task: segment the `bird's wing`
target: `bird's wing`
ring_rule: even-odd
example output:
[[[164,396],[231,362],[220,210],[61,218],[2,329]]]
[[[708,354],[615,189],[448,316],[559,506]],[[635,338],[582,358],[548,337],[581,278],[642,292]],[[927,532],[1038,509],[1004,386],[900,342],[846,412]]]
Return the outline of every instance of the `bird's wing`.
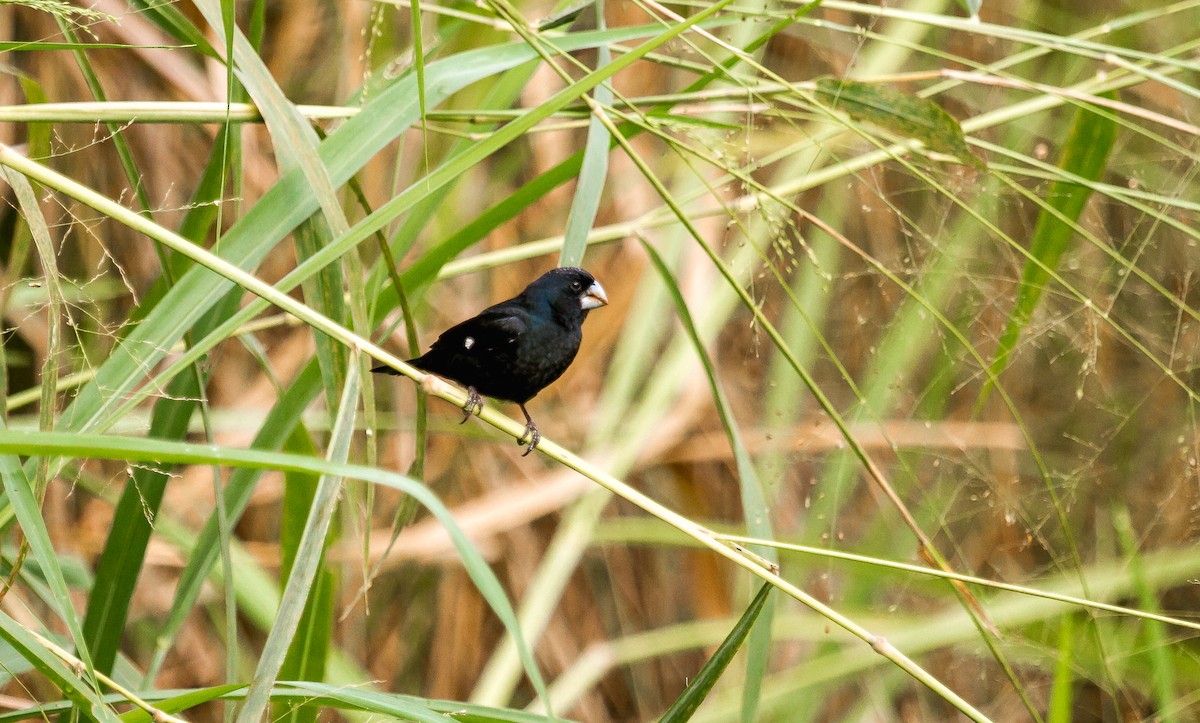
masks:
[[[494,352],[503,350],[515,344],[528,329],[527,315],[522,309],[509,307],[502,304],[483,311],[477,316],[460,323],[444,332],[432,346],[434,350],[460,352],[485,351]]]

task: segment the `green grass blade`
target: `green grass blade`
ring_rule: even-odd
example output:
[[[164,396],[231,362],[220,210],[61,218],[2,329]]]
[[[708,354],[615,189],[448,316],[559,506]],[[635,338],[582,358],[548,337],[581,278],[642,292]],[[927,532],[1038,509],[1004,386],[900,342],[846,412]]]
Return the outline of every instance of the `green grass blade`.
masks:
[[[664,723],[681,723],[689,720],[708,695],[740,648],[766,606],[773,588],[770,584],[764,584],[728,635],[678,699],[673,703],[660,720]]]
[[[341,475],[323,475],[318,483],[296,551],[276,620],[270,631],[250,687],[246,702],[238,717],[239,722],[251,723],[260,719],[266,709],[270,690],[274,685],[300,621],[304,615],[310,599],[309,594],[322,562],[327,538],[343,479]],[[331,462],[344,463],[347,458],[357,415],[361,377],[359,361],[355,356],[347,366],[346,382],[331,436],[327,458]],[[321,604],[319,600],[309,617],[314,617]],[[326,620],[321,625],[330,625],[332,621]]]
[[[48,465],[46,460],[30,459],[28,466],[35,469],[36,479],[31,483],[26,471],[16,457],[4,456],[0,461],[0,472],[3,476],[3,486],[10,505],[54,596],[50,602],[69,630],[81,657],[89,669],[89,676],[93,664],[60,566],[41,515],[40,506],[48,479]],[[43,376],[42,401],[38,427],[48,432],[54,420],[58,338],[63,295],[59,283],[55,252],[45,220],[40,211],[32,185],[26,177],[6,167],[1,174],[14,191],[46,274],[46,286],[49,296],[51,313],[48,320],[47,358]],[[6,423],[0,419],[0,428],[6,427]]]
[[[197,0],[196,5],[213,29],[221,32],[221,38],[231,49],[240,81],[261,112],[267,125],[278,160],[283,171],[299,168],[313,193],[322,212],[325,221],[335,233],[341,233],[346,227],[345,216],[338,201],[333,180],[317,152],[318,140],[315,132],[284,94],[251,43],[233,23],[232,13],[226,13],[216,0]]]
[[[329,264],[304,279],[302,283],[306,304],[324,315],[341,323],[346,317],[344,281],[340,264]],[[314,340],[323,380],[327,407],[334,410],[337,406],[346,362],[345,349],[324,335],[318,335]],[[301,263],[314,255],[328,243],[328,235],[322,223],[315,217],[303,223],[294,235],[297,259]]]
[[[1164,723],[1176,723],[1179,719],[1173,709],[1182,692],[1178,685],[1180,674],[1172,660],[1171,643],[1166,626],[1155,620],[1144,620],[1143,625],[1147,663],[1145,667],[1153,683],[1152,689],[1155,699],[1156,720],[1160,720]],[[1128,507],[1121,504],[1114,504],[1111,511],[1116,538],[1129,563],[1129,568],[1139,609],[1153,613],[1162,612],[1157,592],[1148,580],[1137,537]]]
[[[426,251],[401,273],[401,278],[410,294],[412,289],[426,285],[435,279],[440,269],[502,224],[514,218],[552,190],[560,186],[578,173],[582,160],[582,153],[578,153],[555,167],[539,175],[478,216],[456,232]],[[398,304],[394,291],[389,290],[384,291],[379,301],[382,313]]]
[[[53,125],[47,122],[31,122],[26,125],[28,155],[32,158],[48,158],[52,151],[51,141]],[[27,104],[41,104],[47,102],[47,96],[43,87],[37,80],[30,76],[23,74],[17,74],[17,79]]]
[[[416,274],[419,285],[406,292],[415,298],[414,290],[419,290],[446,263],[480,237],[493,230],[500,221],[513,218],[528,205],[510,197],[501,200],[492,210],[503,208],[507,211],[496,223],[483,229],[479,235],[456,241],[445,240],[422,252],[413,262],[413,266],[424,265],[426,269]],[[427,199],[409,211],[395,234],[391,247],[393,256],[402,257],[412,249],[418,238],[434,219],[436,212],[453,199],[452,190],[459,185],[453,182],[446,187],[446,192]],[[501,73],[489,83],[487,91],[481,102],[481,107],[487,109],[508,109],[518,102],[522,91],[527,87],[537,67],[534,63],[523,63]],[[460,139],[445,150],[444,157],[459,153],[470,141]],[[373,291],[388,276],[382,270],[376,269],[369,285]],[[397,300],[393,291],[389,288],[382,300],[387,309],[394,308]],[[479,129],[490,130],[492,126],[479,124]],[[424,157],[428,171],[429,156],[427,151]],[[370,295],[380,301],[377,292]],[[472,222],[464,231],[478,224]],[[414,279],[410,273],[407,278]]]
[[[553,719],[536,714],[398,694],[384,693],[356,688],[303,681],[283,681],[271,691],[271,700],[295,705],[300,703],[330,708],[348,713],[363,712],[398,720],[424,721],[428,723],[444,723],[448,719],[477,723],[500,722],[523,723],[545,723]],[[245,686],[225,685],[174,693],[168,692],[170,696],[152,701],[160,711],[178,712],[215,699],[236,700],[245,695]],[[151,723],[151,717],[145,711],[135,710],[121,716],[123,723]],[[48,707],[48,713],[62,710],[62,706]],[[19,718],[0,716],[0,721]]]
[[[370,691],[356,691],[351,688],[309,687],[299,682],[282,684],[277,692],[289,693],[288,698],[296,703],[304,703],[315,708],[318,702],[323,705],[335,704],[339,708],[362,711],[395,719],[418,721],[425,723],[444,723],[449,716],[427,705],[424,701],[406,696],[397,696],[377,693]],[[455,715],[454,720],[462,720]]]
[[[7,266],[11,273],[18,273],[27,267],[33,242],[32,230],[28,221],[23,224],[17,223],[11,237],[8,241]],[[50,123],[29,123],[27,129],[28,156],[36,158],[45,158],[50,156],[52,127]],[[8,403],[0,411],[0,419],[7,421],[10,405],[14,399],[10,392],[9,372],[12,361],[8,355],[8,344],[0,343],[0,393]],[[46,96],[43,86],[33,78],[24,74],[17,74],[17,79],[27,104],[40,104],[45,102]],[[0,313],[8,312],[13,300],[13,287],[0,289]],[[41,217],[40,207],[32,211],[24,211],[17,216]],[[4,504],[0,498],[0,505]]]
[[[156,708],[167,713],[174,713],[187,710],[198,705],[218,699],[239,690],[244,690],[247,686],[240,684],[224,684],[190,691],[158,700],[154,702]],[[124,723],[153,723],[153,717],[146,711],[139,709],[135,709],[121,715],[120,720]]]
[[[1088,186],[1066,181],[1055,181],[1048,192],[1030,243],[1030,254],[1041,263],[1028,261],[1023,270],[1015,306],[997,345],[990,368],[990,376],[996,378],[1007,366],[1009,357],[1038,305],[1051,273],[1068,250],[1075,235],[1076,224],[1092,191]],[[1088,181],[1098,180],[1107,166],[1109,155],[1115,143],[1118,127],[1116,120],[1106,112],[1102,113],[1086,106],[1079,106],[1059,163],[1061,169]],[[983,389],[977,408],[981,407],[990,388],[990,384]]]
[[[715,365],[705,349],[685,300],[669,268],[651,245],[642,244],[675,304],[678,316],[692,344],[708,379],[714,403],[732,449],[737,471],[745,524],[748,530],[755,530],[753,535],[762,539],[772,539],[774,535],[770,521],[771,517],[762,483],[743,441],[727,397],[718,379]],[[758,696],[769,658],[771,643],[771,622],[773,615],[773,606],[766,606],[764,623],[760,633],[753,637],[748,652],[748,669],[744,684],[744,720],[753,720]],[[776,564],[778,559],[776,550],[759,548],[756,552]],[[755,619],[766,604],[765,600],[755,612]]]
[[[61,343],[61,325],[70,322],[70,315],[65,315],[64,296],[61,285],[54,245],[49,228],[38,203],[33,186],[26,177],[7,169],[1,169],[0,174],[12,188],[42,269],[48,304],[48,320],[46,332],[46,357],[42,366],[39,417],[39,428],[47,431],[53,428],[57,409],[56,387]],[[37,466],[34,488],[39,501],[44,494],[48,479],[48,466],[43,459]]]
[[[293,703],[307,703],[345,712],[348,719],[355,720],[355,713],[371,713],[391,719],[425,721],[429,723],[444,723],[449,719],[473,723],[547,723],[560,720],[522,711],[467,704],[462,702],[423,698],[409,695],[383,693],[359,688],[302,681],[284,681],[271,690],[272,700]],[[201,704],[216,700],[238,700],[245,697],[246,685],[228,684],[203,688],[157,691],[148,694],[142,699],[153,704],[156,710],[169,714],[182,712]],[[0,723],[30,720],[67,712],[78,703],[73,700],[43,702],[35,707],[0,713]],[[154,719],[153,714],[141,709],[135,709],[121,715],[118,719],[122,723],[151,723]],[[109,694],[97,700],[109,704],[125,702],[119,695]],[[0,637],[4,636],[3,620],[0,618]]]
[[[0,41],[0,52],[20,52],[41,51],[116,49],[120,50],[159,49],[182,50],[194,47],[190,45],[140,45],[117,43],[91,42],[32,41]]]
[[[1050,698],[1047,710],[1046,723],[1069,723],[1073,720],[1074,678],[1073,668],[1074,658],[1074,613],[1068,613],[1061,616],[1057,634],[1059,639]]]
[[[323,681],[332,632],[334,581],[333,571],[321,565],[298,624],[296,637],[292,641],[278,675],[281,679]],[[296,562],[321,480],[313,475],[289,472],[285,476],[285,485],[280,532],[281,562],[280,578],[289,579]],[[316,456],[317,450],[308,434],[297,426],[284,449],[289,453]],[[284,715],[288,721],[314,721],[317,713],[315,708],[305,706]],[[326,536],[323,552],[327,550],[336,535],[332,534]]]
[[[125,487],[114,513],[114,520],[96,569],[94,584],[90,591],[83,626],[84,635],[93,654],[96,669],[105,673],[111,672],[123,636],[131,602],[157,514],[170,477],[166,472],[137,467]],[[178,440],[186,434],[199,392],[194,375],[184,374],[174,379],[166,398],[158,400],[153,409],[151,420],[151,436]]]
[[[423,37],[422,18],[419,0],[410,0],[410,22],[412,33],[413,67],[416,81],[420,120],[423,137],[423,157],[428,168],[428,129],[426,125],[427,113],[426,101],[425,52]]]
[[[0,612],[0,636],[40,672],[71,701],[78,711],[94,719],[116,723],[118,719],[110,707],[103,702],[95,688],[89,685],[57,655],[43,644],[38,638],[6,614]],[[0,457],[0,466],[7,466],[8,456]]]
[[[66,625],[80,657],[90,670],[91,660],[67,584],[44,522],[30,482],[15,454],[32,454],[32,451],[15,450],[0,455],[0,474],[5,492],[22,531],[29,543],[34,560],[39,566],[53,594],[51,605],[57,615]],[[93,674],[83,670],[86,679],[79,674],[72,674],[72,686],[81,690],[88,687],[98,695]],[[106,709],[99,709],[92,712],[103,719],[115,719],[115,715]],[[7,427],[0,421],[0,434],[7,432]],[[15,638],[8,637],[10,644],[17,645]],[[30,659],[35,665],[39,665],[38,661]]]
[[[580,266],[587,246],[587,236],[594,222],[607,178],[609,152],[611,140],[607,126],[597,117],[591,117],[589,122],[587,139],[575,194],[568,216],[564,242],[558,266]],[[613,91],[607,84],[602,84],[593,91],[593,97],[596,102],[593,112],[600,113],[612,103]],[[602,67],[611,62],[611,54],[606,44],[598,48],[597,66]],[[604,29],[604,0],[595,0],[598,28]]]
[[[539,33],[544,31],[571,25],[583,12],[590,5],[595,4],[598,8],[602,7],[603,0],[579,0],[571,2],[565,0],[556,4],[554,12],[538,21],[533,25]],[[598,10],[597,17],[603,24],[603,15],[602,10]]]
[[[981,171],[987,169],[982,160],[973,154],[966,142],[965,135],[957,120],[931,100],[917,96],[883,85],[836,78],[820,78],[815,81],[818,95],[830,102],[834,108],[845,113],[855,120],[868,122],[901,136],[918,140],[928,149],[954,156]]]
[[[198,52],[213,58],[220,58],[203,31],[198,28],[173,4],[160,2],[156,0],[129,0],[129,5],[145,16],[169,34],[181,41],[195,47]]]
[[[518,711],[466,704],[455,701],[430,700],[409,696],[390,694],[352,688],[301,682],[294,682],[280,685],[280,693],[300,693],[326,703],[351,710],[360,710],[394,718],[411,716],[413,720],[428,720],[432,723],[444,723],[447,718],[476,723],[486,723],[490,721],[520,723],[543,723],[560,719]],[[426,714],[433,714],[433,718],[425,718]]]
[[[179,225],[178,231],[180,235],[198,244],[202,243],[218,219],[227,170],[226,151],[231,143],[236,141],[236,128],[225,123],[218,133],[204,170],[188,205],[188,209]],[[142,298],[142,302],[132,311],[131,318],[138,321],[155,308],[175,280],[187,273],[193,262],[183,254],[172,254],[170,260],[172,265],[167,273],[160,275]]]
[[[152,217],[151,206],[139,171],[127,139],[117,123],[109,122],[106,126],[128,183],[133,192],[142,213]],[[78,68],[91,92],[95,100],[102,103],[108,100],[107,95],[85,51],[77,49],[74,53]],[[76,42],[75,30],[63,17],[58,18],[60,30],[69,41]],[[159,248],[155,248],[161,264],[166,265],[170,254]]]

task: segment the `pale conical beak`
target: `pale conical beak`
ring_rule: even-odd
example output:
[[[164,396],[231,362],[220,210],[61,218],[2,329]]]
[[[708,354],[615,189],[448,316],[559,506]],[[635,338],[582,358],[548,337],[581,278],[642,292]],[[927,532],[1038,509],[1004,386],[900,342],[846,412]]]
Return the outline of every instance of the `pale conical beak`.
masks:
[[[593,282],[581,299],[581,309],[588,310],[600,307],[608,304],[608,299],[601,285],[597,282]]]

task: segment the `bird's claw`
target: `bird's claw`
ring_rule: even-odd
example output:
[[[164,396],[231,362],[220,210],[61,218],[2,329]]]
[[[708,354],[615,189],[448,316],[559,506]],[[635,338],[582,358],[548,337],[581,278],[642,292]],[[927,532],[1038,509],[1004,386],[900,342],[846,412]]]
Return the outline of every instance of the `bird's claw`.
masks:
[[[473,414],[477,414],[481,412],[483,407],[483,400],[481,396],[473,387],[468,387],[468,399],[461,409],[465,413],[460,423],[461,424],[465,423]]]
[[[535,449],[541,438],[540,433],[535,425],[530,421],[526,426],[526,431],[517,440],[518,447],[528,444],[526,451],[522,455],[522,457],[527,456]]]

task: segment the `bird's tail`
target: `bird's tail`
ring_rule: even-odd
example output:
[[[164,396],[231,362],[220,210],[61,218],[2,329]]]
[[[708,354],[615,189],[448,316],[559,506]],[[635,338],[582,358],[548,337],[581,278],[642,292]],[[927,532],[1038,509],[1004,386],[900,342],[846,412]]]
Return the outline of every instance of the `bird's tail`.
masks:
[[[394,375],[401,375],[401,373],[392,367],[385,365],[379,365],[371,369],[371,372],[376,373],[384,373]],[[414,359],[406,360],[407,364],[420,368],[420,358]]]

